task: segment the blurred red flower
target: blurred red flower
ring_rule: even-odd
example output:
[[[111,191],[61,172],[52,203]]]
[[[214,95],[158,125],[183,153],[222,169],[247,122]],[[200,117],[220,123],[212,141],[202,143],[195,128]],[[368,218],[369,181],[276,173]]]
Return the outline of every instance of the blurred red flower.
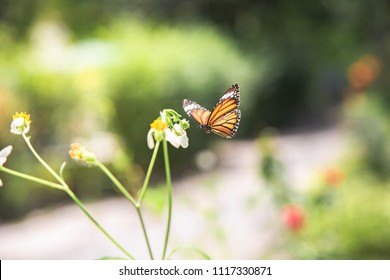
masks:
[[[298,232],[302,230],[305,221],[305,217],[302,209],[296,205],[290,204],[289,205],[285,205],[283,208],[282,219],[285,226],[290,230],[294,232]]]

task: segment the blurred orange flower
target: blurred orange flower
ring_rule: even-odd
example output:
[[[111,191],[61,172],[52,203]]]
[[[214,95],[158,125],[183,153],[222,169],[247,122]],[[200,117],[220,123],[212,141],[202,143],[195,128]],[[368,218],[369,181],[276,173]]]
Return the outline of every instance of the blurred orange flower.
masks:
[[[324,173],[324,180],[326,184],[326,185],[333,186],[338,186],[343,182],[344,178],[344,174],[342,170],[335,168],[328,168]]]
[[[283,208],[282,217],[283,222],[286,227],[293,232],[297,233],[297,232],[301,231],[304,225],[305,219],[304,213],[302,209],[296,205],[290,204],[289,205],[285,205]]]
[[[375,79],[379,73],[381,68],[380,62],[376,56],[369,54],[362,57],[357,61],[349,66],[347,73],[350,87],[354,91],[360,91],[366,89]]]

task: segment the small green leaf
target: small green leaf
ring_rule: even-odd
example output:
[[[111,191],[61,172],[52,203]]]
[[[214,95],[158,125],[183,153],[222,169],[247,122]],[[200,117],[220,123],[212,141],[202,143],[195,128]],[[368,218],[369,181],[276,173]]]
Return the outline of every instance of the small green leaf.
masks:
[[[60,177],[63,179],[64,179],[63,176],[63,172],[66,165],[66,161],[64,161],[60,167],[59,172]]]

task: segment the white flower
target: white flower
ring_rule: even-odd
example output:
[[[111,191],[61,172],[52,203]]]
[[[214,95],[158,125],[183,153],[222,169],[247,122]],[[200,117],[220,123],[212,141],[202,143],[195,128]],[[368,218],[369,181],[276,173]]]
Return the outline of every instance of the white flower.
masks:
[[[180,146],[184,148],[187,148],[189,144],[189,141],[186,133],[179,124],[175,124],[173,130],[167,129],[165,130],[165,134],[166,140],[172,144],[175,148],[179,148]]]
[[[189,140],[185,131],[189,126],[188,121],[181,119],[181,117],[178,113],[171,109],[165,109],[160,112],[160,117],[153,121],[150,125],[150,129],[147,135],[147,144],[150,149],[153,149],[155,145],[155,141],[159,142],[165,140],[171,143],[174,147],[178,148],[180,147],[187,148],[189,144]]]
[[[24,112],[20,113],[15,113],[14,117],[13,115],[13,120],[11,124],[11,133],[18,134],[16,135],[26,134],[29,132],[30,128],[30,122],[31,124],[30,116]]]
[[[7,158],[10,154],[12,150],[12,146],[10,145],[4,148],[0,151],[0,166],[4,166],[3,165],[7,160]],[[0,187],[4,185],[3,184],[0,178]]]

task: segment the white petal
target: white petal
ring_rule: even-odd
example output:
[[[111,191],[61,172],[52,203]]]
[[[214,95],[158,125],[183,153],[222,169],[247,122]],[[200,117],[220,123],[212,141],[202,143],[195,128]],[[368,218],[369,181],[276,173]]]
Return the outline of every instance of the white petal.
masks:
[[[7,158],[10,154],[12,150],[12,146],[10,145],[6,147],[0,151],[0,166],[2,166],[7,160]]]
[[[22,131],[24,124],[24,118],[16,118],[12,121],[11,126],[11,133],[13,133],[19,135],[23,133],[27,133],[29,131],[30,127],[30,125],[26,125],[28,126]]]
[[[28,124],[26,128],[24,129],[23,133],[26,134],[28,133],[30,129],[30,125]]]
[[[3,183],[1,179],[0,180],[0,187],[4,186],[3,185]]]
[[[181,138],[180,141],[181,145],[183,148],[187,148],[189,145],[189,140],[187,136],[188,135],[183,135],[179,138]]]
[[[3,157],[7,158],[10,154],[12,150],[13,147],[10,145],[4,148],[0,151],[0,158],[4,158]]]
[[[16,126],[22,126],[24,123],[24,118],[15,118],[12,123],[13,124]]]
[[[175,131],[181,134],[184,134],[185,132],[182,127],[178,124],[174,124],[174,127]]]
[[[180,146],[180,141],[179,136],[178,136],[173,132],[169,129],[166,129],[165,132],[165,136],[166,140],[172,144],[175,148],[179,148]]]
[[[175,124],[174,127],[176,131],[177,132],[181,134],[182,135],[178,136],[179,138],[180,144],[183,148],[187,148],[188,147],[188,143],[189,141],[187,135],[185,131],[179,124]]]
[[[161,111],[160,110],[160,115],[162,119],[163,120],[161,121],[166,123],[166,114],[165,110]]]
[[[153,128],[151,129],[150,129],[147,135],[147,144],[149,148],[149,149],[153,149],[154,147],[154,143],[153,132],[156,130]]]

